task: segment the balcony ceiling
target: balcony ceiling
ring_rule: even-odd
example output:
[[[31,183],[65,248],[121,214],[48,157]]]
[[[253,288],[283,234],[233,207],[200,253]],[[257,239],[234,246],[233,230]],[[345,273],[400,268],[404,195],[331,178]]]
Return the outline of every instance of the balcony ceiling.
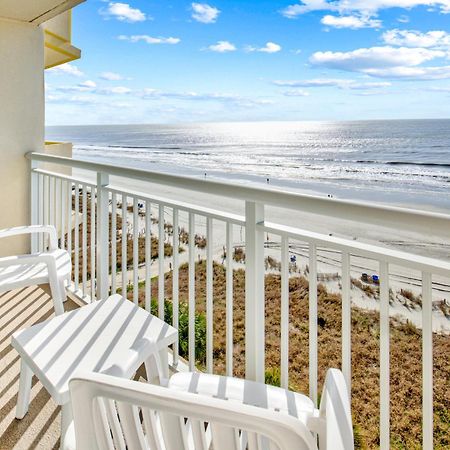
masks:
[[[0,18],[6,18],[31,23],[40,24],[68,10],[85,1],[86,0],[19,0],[0,0]]]

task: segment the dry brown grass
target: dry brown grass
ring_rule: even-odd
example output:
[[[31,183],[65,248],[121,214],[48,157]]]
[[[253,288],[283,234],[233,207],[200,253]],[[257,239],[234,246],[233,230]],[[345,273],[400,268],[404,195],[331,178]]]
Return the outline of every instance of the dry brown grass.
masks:
[[[245,253],[243,247],[235,247],[233,251],[233,259],[237,262],[245,263]]]
[[[421,332],[410,324],[401,324],[392,319],[391,327],[391,447],[401,449],[421,448]],[[353,419],[357,430],[361,448],[377,448],[379,432],[379,315],[352,307],[352,403]],[[308,281],[304,276],[298,276],[290,279],[290,386],[301,392],[308,393]],[[319,382],[321,387],[327,367],[340,367],[341,353],[341,295],[328,293],[323,285],[319,284],[318,293],[319,357]],[[450,365],[448,356],[450,352],[450,337],[434,334],[434,403],[435,449],[450,448]],[[265,292],[266,300],[266,367],[276,372],[280,364],[280,275],[267,275]],[[216,373],[225,373],[225,268],[215,263],[214,268],[214,368]],[[245,271],[234,271],[234,375],[244,377],[245,347],[245,333]],[[206,273],[205,262],[196,264],[196,295],[197,311],[205,312]],[[180,302],[188,302],[188,269],[185,265],[180,268]],[[166,298],[172,299],[172,274],[165,274]],[[157,296],[157,283],[153,283],[152,297]]]
[[[370,298],[378,298],[379,296],[379,287],[372,285],[355,278],[351,278],[351,282],[353,286],[359,289],[363,292]]]

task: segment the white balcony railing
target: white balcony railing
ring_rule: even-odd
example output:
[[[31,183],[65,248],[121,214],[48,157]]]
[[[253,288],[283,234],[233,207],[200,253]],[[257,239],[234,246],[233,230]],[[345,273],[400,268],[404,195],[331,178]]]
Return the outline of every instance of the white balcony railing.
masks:
[[[145,308],[150,309],[152,292],[151,277],[172,270],[173,325],[178,328],[179,296],[179,268],[181,260],[188,262],[188,359],[190,369],[194,369],[196,360],[195,307],[196,226],[202,220],[206,237],[206,248],[203,254],[206,264],[206,371],[213,372],[213,262],[214,258],[213,235],[217,227],[225,227],[226,281],[226,374],[234,374],[233,341],[233,262],[231,257],[237,229],[241,230],[240,245],[245,245],[245,374],[250,379],[265,380],[265,304],[264,291],[265,271],[264,260],[266,233],[278,236],[281,257],[280,370],[282,387],[289,386],[290,367],[289,262],[290,247],[294,241],[306,244],[309,257],[309,324],[308,329],[309,351],[309,395],[317,403],[318,395],[318,256],[324,247],[339,254],[342,302],[341,319],[341,365],[350,391],[352,379],[351,286],[352,257],[366,258],[377,262],[380,276],[379,391],[379,444],[382,449],[390,449],[390,291],[391,267],[395,265],[420,274],[422,297],[422,444],[425,449],[433,449],[433,345],[432,300],[435,278],[450,279],[450,262],[347,239],[291,227],[281,223],[270,223],[265,220],[265,207],[274,207],[319,215],[332,223],[338,219],[439,236],[449,239],[450,233],[450,215],[371,205],[299,194],[112,166],[35,153],[30,153],[31,173],[32,223],[55,224],[59,232],[61,246],[71,249],[74,263],[73,290],[88,301],[103,298],[125,286],[135,304],[139,299],[139,283],[145,282]],[[192,192],[193,203],[153,196],[149,187],[143,193],[125,188],[127,180],[138,180]],[[245,205],[243,216],[221,210],[202,207],[202,194],[222,196]],[[40,163],[68,166],[86,175],[69,177],[60,172],[39,169]],[[158,259],[152,266],[152,237],[158,237],[158,255],[163,255],[168,238],[173,249],[172,257]],[[163,276],[158,276],[158,315],[164,318],[165,281]],[[180,254],[180,216],[185,221],[187,228],[187,253]],[[178,348],[174,348],[173,364],[178,362]],[[34,242],[34,249],[42,248],[46,243]],[[167,237],[166,229],[170,225],[174,231]],[[119,268],[116,263],[119,252],[122,262]],[[142,240],[145,244],[142,256]]]

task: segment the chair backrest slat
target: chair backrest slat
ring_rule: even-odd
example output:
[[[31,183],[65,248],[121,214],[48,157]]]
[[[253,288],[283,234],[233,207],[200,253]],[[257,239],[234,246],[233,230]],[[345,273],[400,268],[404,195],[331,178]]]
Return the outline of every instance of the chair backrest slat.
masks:
[[[205,422],[197,420],[193,420],[189,420],[190,430],[192,434],[192,441],[193,445],[196,450],[208,450],[208,446],[206,437]]]
[[[139,418],[139,412],[137,406],[121,401],[117,403],[117,407],[124,436],[125,436],[125,441],[128,449],[145,449],[146,445],[144,436]]]
[[[95,399],[93,405],[94,414],[94,418],[96,426],[96,433],[97,439],[101,442],[100,446],[105,450],[113,447],[113,443],[112,438],[110,431],[110,426],[108,421],[106,408],[105,405],[105,401],[102,399]]]
[[[214,450],[240,450],[238,433],[236,429],[232,427],[217,423],[211,423],[212,441]]]
[[[114,443],[114,447],[118,450],[126,450],[126,447],[120,423],[118,419],[118,415],[116,405],[114,400],[107,399],[103,399],[104,404],[109,425],[111,430],[112,436]]]
[[[172,414],[161,411],[159,414],[162,431],[162,435],[166,449],[167,450],[182,450],[188,448],[187,439],[187,434],[185,431],[184,423],[184,419],[177,415]]]
[[[147,408],[143,408],[142,411],[146,439],[148,445],[151,450],[163,450],[161,443],[162,439],[161,432],[159,425],[159,421],[156,415],[155,411],[151,410]]]

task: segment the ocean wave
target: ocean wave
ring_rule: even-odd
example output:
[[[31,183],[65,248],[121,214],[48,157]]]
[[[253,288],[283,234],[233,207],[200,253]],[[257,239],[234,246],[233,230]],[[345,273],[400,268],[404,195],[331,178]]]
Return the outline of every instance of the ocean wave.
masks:
[[[415,162],[411,161],[387,161],[367,160],[356,160],[357,163],[373,164],[398,165],[416,166],[433,167],[450,168],[450,163],[441,163],[427,162],[419,161]]]

